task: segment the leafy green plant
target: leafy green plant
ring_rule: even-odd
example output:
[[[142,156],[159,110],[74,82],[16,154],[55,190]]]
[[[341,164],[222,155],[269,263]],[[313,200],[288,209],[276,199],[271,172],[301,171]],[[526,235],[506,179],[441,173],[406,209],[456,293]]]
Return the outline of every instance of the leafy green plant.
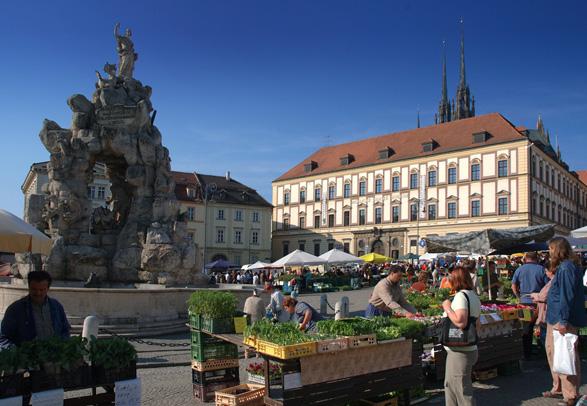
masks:
[[[11,375],[15,373],[21,366],[21,355],[19,351],[18,347],[11,347],[11,348],[0,351],[0,375]]]
[[[237,307],[237,298],[232,293],[219,291],[201,290],[192,293],[188,301],[189,311],[194,314],[199,314],[212,319],[229,318],[235,314]]]
[[[90,358],[93,365],[102,367],[106,369],[122,369],[127,367],[137,360],[137,354],[135,348],[127,341],[121,338],[116,337],[99,340],[93,337],[91,341],[90,350]]]
[[[309,335],[299,330],[298,326],[294,323],[279,323],[275,324],[267,320],[260,320],[245,328],[244,335],[246,337],[252,337],[280,345],[287,345],[298,344],[317,340],[318,336]]]

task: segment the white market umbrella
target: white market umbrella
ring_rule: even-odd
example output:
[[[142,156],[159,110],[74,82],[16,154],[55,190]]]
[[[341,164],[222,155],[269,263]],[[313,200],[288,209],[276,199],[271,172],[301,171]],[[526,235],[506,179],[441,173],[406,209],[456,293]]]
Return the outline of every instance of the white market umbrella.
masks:
[[[271,267],[277,268],[291,266],[307,266],[322,265],[326,263],[326,261],[320,258],[300,250],[296,248],[296,250],[271,264]]]
[[[49,255],[53,244],[53,241],[39,230],[7,211],[0,209],[0,251],[4,252],[19,253],[23,253],[28,252]]]
[[[434,260],[435,259],[442,254],[436,253],[425,253],[419,257],[419,260],[430,261]]]
[[[574,238],[580,239],[581,238],[587,238],[587,226],[585,226],[571,231],[571,236]]]
[[[241,270],[245,270],[245,271],[249,269],[250,264],[246,264],[241,266]]]
[[[330,264],[337,263],[362,263],[365,261],[358,257],[352,255],[341,250],[335,248],[319,256],[323,260]]]
[[[262,262],[263,261],[258,261],[248,266],[247,265],[247,270],[253,270],[267,268],[271,266],[271,264]]]

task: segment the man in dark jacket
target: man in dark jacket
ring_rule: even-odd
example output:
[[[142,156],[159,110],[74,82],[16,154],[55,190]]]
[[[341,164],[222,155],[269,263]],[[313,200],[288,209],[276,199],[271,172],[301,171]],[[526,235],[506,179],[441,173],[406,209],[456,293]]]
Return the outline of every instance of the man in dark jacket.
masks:
[[[58,301],[47,296],[52,280],[48,272],[40,271],[33,271],[28,274],[28,280],[29,294],[13,303],[7,308],[1,326],[1,335],[15,345],[19,345],[24,342],[56,336],[66,338],[70,337],[70,326],[67,320],[63,307]]]

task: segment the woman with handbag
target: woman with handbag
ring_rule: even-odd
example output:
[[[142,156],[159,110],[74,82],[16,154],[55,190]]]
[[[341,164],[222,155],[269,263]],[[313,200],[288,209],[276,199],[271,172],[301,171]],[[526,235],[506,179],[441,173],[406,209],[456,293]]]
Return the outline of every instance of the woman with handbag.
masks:
[[[481,303],[474,290],[473,282],[469,273],[465,268],[457,265],[450,276],[451,287],[456,291],[453,301],[445,300],[442,305],[445,312],[445,316],[442,333],[440,339],[447,353],[446,368],[444,385],[445,389],[445,401],[447,406],[462,406],[475,405],[471,376],[473,367],[478,358],[476,324],[481,312]]]
[[[578,347],[578,339],[576,339],[568,354],[569,358],[573,351],[573,356],[575,375],[568,375],[555,372],[554,359],[554,332],[563,336],[570,334],[578,335],[578,328],[587,326],[587,319],[584,304],[585,300],[583,291],[582,272],[574,261],[575,257],[568,241],[561,237],[555,237],[549,243],[550,269],[554,274],[547,298],[546,321],[547,325],[546,340],[546,352],[553,380],[553,386],[551,390],[543,393],[543,397],[553,397],[560,396],[561,392],[564,400],[558,404],[565,405],[574,405],[579,395],[578,388],[581,382],[580,371],[580,361]]]

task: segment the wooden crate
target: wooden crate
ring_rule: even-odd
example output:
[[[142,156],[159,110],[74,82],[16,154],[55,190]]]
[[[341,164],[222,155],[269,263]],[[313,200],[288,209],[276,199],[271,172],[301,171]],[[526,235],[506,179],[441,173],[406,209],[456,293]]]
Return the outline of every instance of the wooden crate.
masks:
[[[216,391],[216,406],[264,406],[265,387],[264,385],[252,384],[243,384]]]
[[[345,350],[349,349],[349,340],[345,336],[341,338],[332,339],[326,340],[322,340],[317,342],[317,352],[322,353],[338,351]]]
[[[311,342],[286,346],[282,346],[261,340],[256,340],[256,350],[261,353],[277,358],[286,360],[287,359],[299,358],[315,354],[317,351],[316,342]]]
[[[192,360],[192,368],[201,371],[206,371],[222,369],[229,368],[239,368],[239,362],[238,357],[234,359],[215,359],[201,362],[203,361]]]
[[[368,346],[375,345],[377,344],[376,335],[374,334],[368,334],[370,335],[365,335],[355,336],[345,337],[348,339],[349,347],[350,349],[354,348],[358,348]]]
[[[231,387],[239,384],[238,380],[231,382],[224,382],[214,383],[206,385],[201,385],[193,384],[193,394],[194,398],[199,400],[203,402],[209,402],[214,401],[215,397],[215,392],[219,390]]]

